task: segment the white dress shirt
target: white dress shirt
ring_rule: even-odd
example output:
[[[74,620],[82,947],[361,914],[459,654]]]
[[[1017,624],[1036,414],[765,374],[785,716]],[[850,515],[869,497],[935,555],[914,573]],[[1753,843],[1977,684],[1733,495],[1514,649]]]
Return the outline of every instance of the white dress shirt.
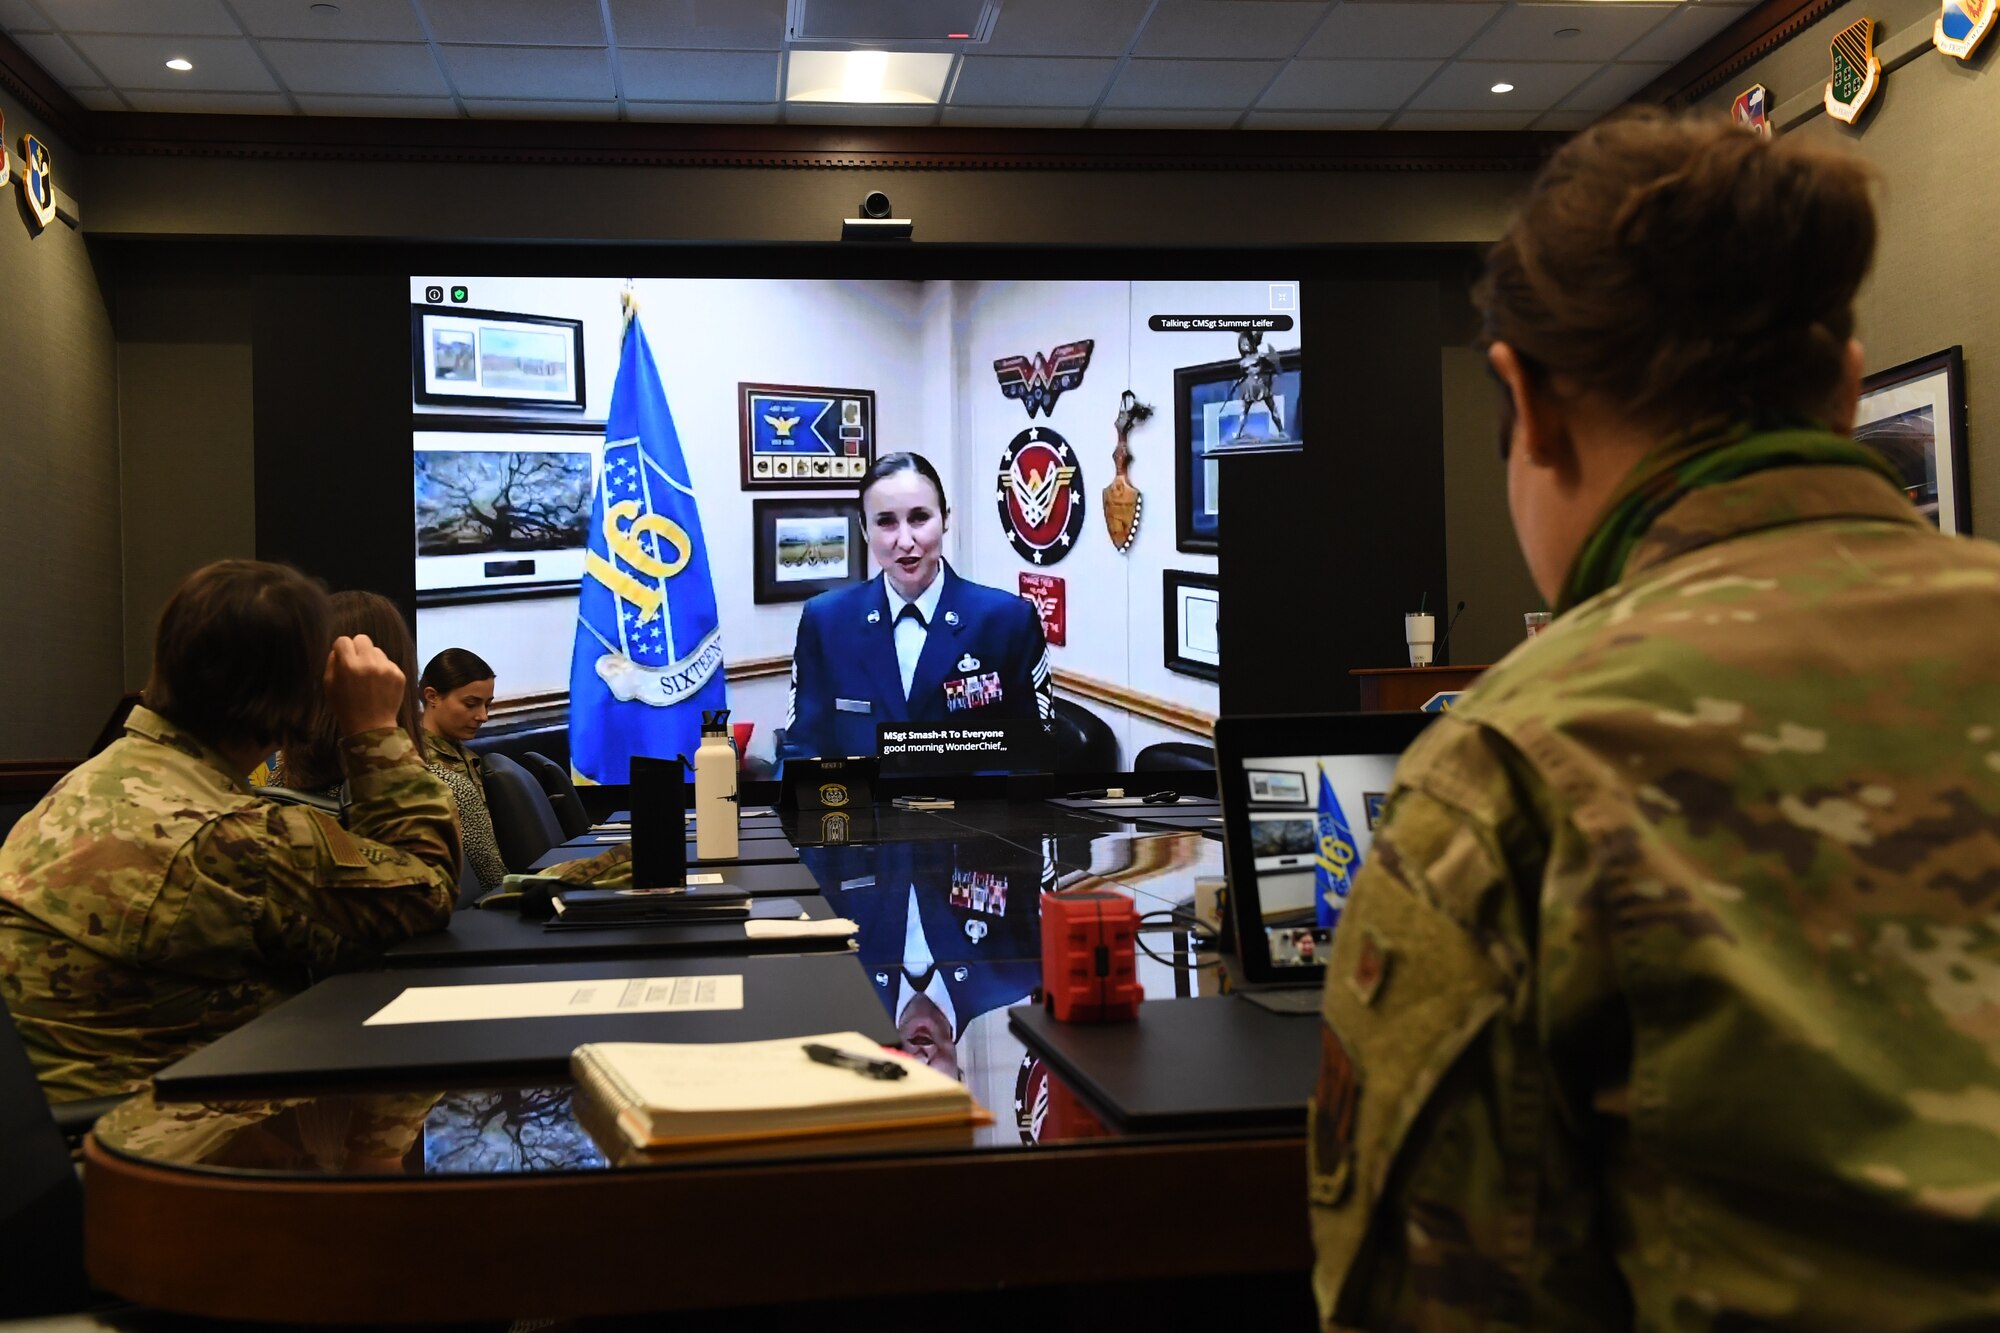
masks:
[[[915,672],[927,639],[929,626],[936,614],[944,582],[943,566],[941,562],[937,573],[927,588],[915,599],[906,599],[885,576],[902,687],[907,701]],[[908,606],[916,606],[918,615],[905,616],[901,613]]]

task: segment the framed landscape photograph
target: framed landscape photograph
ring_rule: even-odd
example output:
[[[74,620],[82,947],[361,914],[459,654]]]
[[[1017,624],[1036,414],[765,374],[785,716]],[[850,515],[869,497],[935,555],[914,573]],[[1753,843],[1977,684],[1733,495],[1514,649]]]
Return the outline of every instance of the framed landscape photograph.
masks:
[[[758,604],[802,602],[821,592],[865,582],[867,575],[867,546],[863,539],[860,508],[857,502],[839,503],[773,499],[753,501],[754,555],[753,601]]]
[[[582,410],[585,405],[581,320],[458,308],[412,305],[411,318],[414,396],[418,404],[481,407],[526,407]]]
[[[876,436],[875,393],[869,390],[739,382],[738,397],[743,489],[852,489],[874,463]]]
[[[419,606],[573,594],[584,570],[595,471],[603,427],[581,422],[535,428],[483,418],[432,418],[413,433],[413,494],[416,589]]]
[[[1297,348],[1274,353],[1275,370],[1261,395],[1256,391],[1257,375],[1246,369],[1245,358],[1178,368],[1174,373],[1174,404],[1177,550],[1208,553],[1219,551],[1219,463],[1224,456],[1298,450],[1302,445],[1301,354]]]
[[[1163,571],[1163,626],[1165,630],[1164,665],[1171,671],[1211,681],[1219,681],[1219,580],[1216,575],[1174,570]]]
[[[1898,472],[1913,503],[1945,534],[1970,534],[1971,528],[1962,349],[1956,346],[1865,377],[1853,437],[1881,453]]]

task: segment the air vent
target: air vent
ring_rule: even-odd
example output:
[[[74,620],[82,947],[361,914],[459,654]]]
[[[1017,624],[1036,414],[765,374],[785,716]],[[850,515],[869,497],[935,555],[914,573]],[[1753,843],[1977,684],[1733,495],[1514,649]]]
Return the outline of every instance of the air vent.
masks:
[[[883,46],[904,50],[953,49],[984,43],[989,39],[1003,0],[788,0],[787,34],[792,43]]]

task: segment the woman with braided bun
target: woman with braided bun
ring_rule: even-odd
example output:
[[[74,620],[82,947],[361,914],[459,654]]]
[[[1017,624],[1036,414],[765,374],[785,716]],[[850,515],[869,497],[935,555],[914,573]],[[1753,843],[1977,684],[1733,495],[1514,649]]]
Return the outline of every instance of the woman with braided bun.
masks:
[[[1653,112],[1601,122],[1556,152],[1489,256],[1475,295],[1502,398],[1509,509],[1530,570],[1557,618],[1495,667],[1404,756],[1333,943],[1309,1136],[1317,1293],[1329,1329],[1898,1329],[2000,1327],[2000,672],[2000,548],[1934,532],[1880,459],[1850,439],[1863,363],[1852,306],[1877,231],[1866,169],[1848,154]]]

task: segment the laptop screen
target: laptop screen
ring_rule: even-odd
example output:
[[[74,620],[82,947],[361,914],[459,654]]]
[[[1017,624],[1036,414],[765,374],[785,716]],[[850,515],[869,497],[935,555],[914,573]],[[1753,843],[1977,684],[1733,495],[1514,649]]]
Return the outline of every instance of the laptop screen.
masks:
[[[1402,751],[1431,718],[1422,714],[1349,714],[1219,720],[1216,729],[1219,785],[1224,806],[1231,907],[1245,980],[1313,984],[1320,979],[1347,891],[1372,852],[1373,834]]]

